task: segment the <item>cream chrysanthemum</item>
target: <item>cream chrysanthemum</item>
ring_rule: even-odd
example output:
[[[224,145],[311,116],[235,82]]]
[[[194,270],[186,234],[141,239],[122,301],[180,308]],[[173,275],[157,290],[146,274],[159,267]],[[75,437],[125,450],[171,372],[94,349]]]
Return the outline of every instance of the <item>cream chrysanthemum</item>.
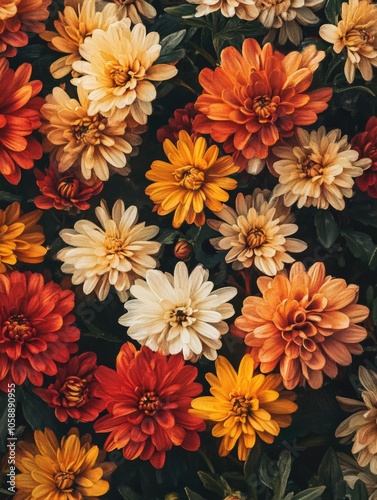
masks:
[[[76,222],[73,229],[64,229],[59,233],[64,242],[72,246],[64,248],[58,252],[57,258],[64,262],[61,268],[64,273],[72,274],[72,283],[76,285],[83,283],[83,290],[86,295],[93,291],[102,302],[107,296],[110,290],[110,286],[113,285],[122,301],[127,300],[127,292],[137,277],[145,277],[148,269],[155,268],[157,264],[156,259],[150,255],[156,255],[160,248],[160,243],[148,241],[158,234],[159,229],[156,225],[146,226],[144,222],[138,224],[138,211],[136,206],[131,206],[126,209],[122,200],[117,200],[113,207],[111,216],[104,200],[95,211],[96,215],[101,224],[102,228],[88,220],[80,220]]]
[[[199,264],[189,276],[186,263],[180,262],[175,266],[174,275],[155,270],[149,270],[146,274],[146,281],[138,280],[131,288],[130,292],[135,298],[128,301],[125,306],[128,312],[119,318],[119,323],[128,328],[128,335],[133,339],[155,351],[160,349],[164,355],[182,353],[185,359],[195,361],[202,355],[211,360],[217,359],[217,351],[221,346],[221,336],[227,333],[229,328],[224,320],[234,315],[234,307],[227,302],[236,295],[237,291],[235,287],[226,287],[212,291],[214,285],[212,281],[207,281],[209,273]]]
[[[85,61],[77,61],[73,63],[73,69],[82,74],[80,78],[71,79],[74,85],[82,85],[89,93],[90,104],[88,110],[90,115],[100,113],[106,116],[111,115],[118,120],[123,119],[130,114],[135,121],[140,124],[146,124],[148,115],[152,114],[152,107],[151,103],[156,97],[156,88],[151,81],[162,81],[174,77],[177,73],[177,69],[171,64],[154,64],[160,54],[159,34],[155,32],[146,33],[146,27],[140,23],[131,28],[131,20],[127,18],[112,24],[106,32],[102,30],[95,30],[92,37],[86,39],[80,47],[80,53]]]
[[[57,162],[59,171],[64,172],[71,168],[79,168],[84,179],[89,180],[94,176],[103,181],[109,180],[109,167],[116,171],[129,172],[127,165],[127,155],[131,154],[135,142],[134,133],[138,131],[128,126],[127,122],[105,117],[98,113],[90,116],[88,112],[89,101],[85,90],[80,85],[77,89],[78,95],[78,100],[71,98],[61,87],[55,87],[52,93],[46,97],[46,103],[42,106],[41,113],[45,121],[39,131],[47,137],[44,146],[45,151],[53,151]],[[135,124],[140,132],[144,131],[143,126]]]
[[[266,275],[274,275],[283,268],[285,263],[292,263],[295,259],[286,252],[303,252],[307,247],[306,243],[298,239],[286,237],[293,234],[298,230],[298,226],[293,223],[295,219],[289,208],[284,205],[281,200],[271,199],[271,191],[257,188],[252,195],[245,196],[240,193],[236,196],[235,210],[228,206],[216,214],[223,221],[208,220],[208,225],[221,233],[223,237],[211,238],[211,243],[218,250],[229,250],[225,258],[226,263],[232,263],[232,268],[238,270],[251,267],[253,264]]]
[[[53,77],[57,79],[61,78],[72,72],[72,76],[78,76],[78,72],[72,71],[72,66],[73,62],[81,59],[79,48],[86,38],[91,35],[95,29],[107,30],[111,24],[117,21],[117,8],[115,4],[107,4],[101,13],[96,11],[96,0],[65,0],[63,12],[59,12],[59,19],[54,21],[54,26],[57,31],[45,31],[39,36],[49,42],[49,47],[57,51],[67,54],[60,58],[51,65],[50,70]]]
[[[356,68],[359,70],[364,80],[369,81],[373,79],[373,67],[377,67],[377,5],[368,0],[350,0],[349,3],[342,3],[341,18],[337,26],[330,24],[325,24],[320,27],[319,33],[322,38],[333,45],[334,52],[339,53],[346,49],[346,61],[344,71],[347,81],[351,84],[355,77]]]
[[[223,16],[229,18],[236,16],[241,19],[248,21],[252,21],[258,17],[259,11],[255,4],[255,0],[187,0],[191,3],[199,6],[196,9],[195,17],[201,17],[220,10]]]
[[[327,133],[323,126],[316,131],[307,132],[299,127],[296,132],[296,140],[292,146],[280,146],[273,148],[273,154],[282,159],[273,164],[273,168],[279,175],[279,183],[274,189],[273,193],[274,197],[283,196],[285,206],[290,206],[297,202],[298,208],[313,206],[319,209],[327,209],[330,205],[338,210],[343,210],[345,206],[344,197],[349,198],[353,195],[354,178],[360,176],[371,163],[371,159],[362,159],[358,160],[359,154],[351,148],[346,135],[342,137],[340,129],[334,129]]]
[[[319,23],[319,18],[312,12],[319,10],[324,4],[326,0],[256,0],[256,6],[260,13],[258,19],[265,27],[270,29],[269,34],[265,37],[264,42],[273,42],[278,34],[278,43],[281,45],[285,44],[288,40],[297,45],[301,42],[303,35],[300,25],[307,26],[311,26]]]
[[[350,487],[352,489],[354,489],[356,483],[359,479],[364,483],[367,489],[368,495],[368,500],[377,500],[377,478],[375,474],[371,473],[369,467],[360,467],[356,461],[351,457],[344,453],[338,452],[337,454],[344,479]]]
[[[360,401],[342,397],[337,397],[337,399],[346,411],[351,411],[353,414],[341,423],[335,433],[336,437],[341,438],[341,443],[346,443],[353,442],[352,451],[360,467],[368,466],[373,474],[377,474],[377,373],[362,366],[359,366],[359,378],[362,385],[361,397],[363,401]]]
[[[157,10],[149,3],[153,0],[112,0],[116,6],[117,10],[117,14],[118,20],[120,20],[127,17],[130,18],[133,24],[142,23],[144,19],[152,20],[157,14]],[[97,0],[97,5],[106,6],[110,0]]]

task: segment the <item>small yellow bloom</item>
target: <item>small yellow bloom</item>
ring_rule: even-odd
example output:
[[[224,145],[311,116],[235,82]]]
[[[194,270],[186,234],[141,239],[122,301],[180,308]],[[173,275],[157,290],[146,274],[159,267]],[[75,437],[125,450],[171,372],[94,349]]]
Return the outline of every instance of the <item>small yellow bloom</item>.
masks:
[[[4,273],[19,261],[26,263],[33,264],[42,262],[47,249],[41,246],[45,240],[42,227],[36,224],[42,214],[42,210],[37,210],[21,215],[20,206],[19,202],[14,202],[4,210],[0,210],[0,273]]]
[[[146,173],[146,177],[154,183],[147,187],[145,192],[155,204],[159,215],[165,215],[174,211],[173,227],[178,228],[186,221],[189,225],[193,223],[197,226],[202,226],[205,222],[204,206],[215,212],[223,210],[223,203],[229,199],[229,194],[225,191],[235,189],[237,185],[237,181],[226,176],[233,174],[239,170],[229,155],[218,158],[219,148],[214,144],[207,149],[207,143],[203,137],[199,137],[196,141],[192,140],[187,132],[183,130],[179,134],[179,139],[176,146],[167,138],[162,145],[170,163],[164,161],[156,160],[151,164],[151,169]]]
[[[215,363],[217,376],[208,372],[206,379],[211,385],[211,396],[200,397],[193,400],[191,413],[197,417],[216,422],[212,430],[213,436],[222,438],[219,449],[220,456],[226,456],[235,446],[238,440],[238,460],[245,460],[250,449],[254,447],[257,434],[263,442],[271,444],[282,428],[288,427],[291,422],[291,414],[297,410],[297,406],[292,400],[296,396],[292,392],[282,391],[283,387],[280,375],[274,374],[266,375],[260,374],[254,375],[254,362],[251,354],[246,354],[242,359],[237,373],[225,357],[219,356]]]

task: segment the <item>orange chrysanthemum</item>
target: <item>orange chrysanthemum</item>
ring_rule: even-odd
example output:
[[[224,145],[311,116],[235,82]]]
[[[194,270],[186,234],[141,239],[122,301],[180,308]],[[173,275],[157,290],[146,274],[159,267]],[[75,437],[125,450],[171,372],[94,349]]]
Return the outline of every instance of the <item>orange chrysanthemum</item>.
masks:
[[[44,20],[48,19],[49,13],[47,8],[50,4],[52,0],[0,0],[0,55],[6,57],[12,57],[16,55],[18,48],[28,45],[28,37],[26,32],[40,33],[45,30]]]
[[[145,192],[153,201],[159,215],[165,215],[175,210],[172,227],[179,228],[185,220],[189,225],[193,223],[197,226],[202,226],[205,222],[204,206],[215,212],[222,210],[224,202],[230,198],[226,190],[236,189],[237,181],[228,177],[240,169],[234,164],[230,156],[218,158],[219,148],[214,144],[207,149],[207,144],[203,136],[194,141],[184,129],[179,134],[179,139],[176,146],[167,138],[162,145],[170,163],[156,159],[151,165],[151,169],[146,173],[146,177],[154,183],[147,187]]]
[[[32,132],[40,127],[40,109],[43,103],[43,99],[36,96],[42,88],[42,84],[39,80],[29,81],[32,69],[31,64],[25,63],[21,64],[16,71],[9,68],[9,62],[4,58],[0,58],[0,173],[12,184],[18,184],[21,178],[21,169],[31,169],[34,165],[34,160],[42,157],[42,146],[35,138],[31,136]]]
[[[364,320],[369,314],[368,308],[356,303],[358,296],[358,287],[354,284],[349,285],[342,279],[335,279],[325,274],[325,265],[317,261],[306,273],[303,263],[297,262],[292,265],[289,276],[281,274],[274,278],[260,277],[256,282],[264,297],[246,297],[241,315],[234,323],[239,330],[237,334],[243,336],[247,345],[251,347],[251,354],[260,365],[260,370],[264,373],[269,373],[279,365],[284,384],[287,389],[292,389],[307,382],[315,390],[323,385],[323,373],[332,378],[338,374],[338,365],[347,366],[352,362],[352,354],[359,354],[363,351],[360,343],[367,335],[365,328],[355,324]]]
[[[42,215],[42,211],[37,210],[21,215],[20,206],[19,202],[14,202],[4,210],[0,210],[0,273],[4,273],[19,261],[27,263],[34,264],[42,262],[47,250],[42,245],[45,240],[42,227],[36,224]]]
[[[227,153],[235,153],[235,158],[244,157],[244,165],[252,172],[257,170],[257,166],[263,165],[270,149],[280,138],[292,136],[296,126],[312,125],[317,119],[317,114],[325,110],[332,95],[331,88],[324,88],[308,92],[313,79],[314,72],[325,55],[324,51],[317,51],[314,46],[309,46],[301,53],[294,51],[285,56],[276,50],[268,43],[261,49],[256,40],[248,39],[243,42],[242,54],[234,47],[228,47],[223,50],[221,56],[221,66],[213,70],[206,68],[199,74],[199,80],[203,88],[203,92],[196,102],[197,109],[202,113],[194,119],[194,129],[199,132],[211,135],[214,140],[224,144],[224,148]]]
[[[219,356],[215,363],[217,375],[210,373],[206,374],[206,379],[210,383],[212,396],[205,396],[194,399],[191,404],[193,409],[189,412],[197,417],[216,422],[212,430],[213,436],[222,438],[219,450],[220,456],[226,456],[235,446],[238,440],[238,460],[246,460],[248,451],[255,446],[257,436],[266,443],[271,444],[280,432],[280,428],[288,427],[292,419],[290,414],[297,410],[297,406],[292,400],[296,395],[287,391],[282,391],[283,387],[280,375],[275,374],[271,375],[254,374],[254,360],[250,354],[246,354],[242,359],[237,373],[225,357]]]
[[[81,500],[90,499],[95,500],[106,493],[109,489],[109,484],[107,480],[116,467],[112,462],[101,462],[105,455],[96,445],[91,444],[92,439],[90,435],[86,434],[80,438],[78,428],[71,428],[66,436],[59,442],[53,431],[47,428],[43,431],[37,429],[34,433],[35,443],[22,441],[18,445],[16,455],[16,466],[22,472],[16,475],[16,486],[18,490],[14,496],[15,500],[33,499],[38,500]]]

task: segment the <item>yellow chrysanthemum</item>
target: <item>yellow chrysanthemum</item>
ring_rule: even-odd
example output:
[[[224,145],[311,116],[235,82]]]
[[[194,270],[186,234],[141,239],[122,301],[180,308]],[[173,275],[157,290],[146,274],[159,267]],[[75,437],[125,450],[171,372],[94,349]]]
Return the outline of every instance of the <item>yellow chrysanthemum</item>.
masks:
[[[159,215],[165,215],[175,210],[173,221],[173,227],[177,228],[181,226],[184,221],[201,227],[205,222],[204,206],[215,212],[223,210],[223,203],[229,199],[229,194],[225,191],[235,189],[237,185],[237,181],[228,177],[238,171],[239,167],[234,164],[231,156],[224,156],[218,159],[219,149],[215,144],[207,148],[207,143],[203,137],[199,137],[196,141],[192,140],[187,132],[182,130],[179,134],[179,139],[176,146],[167,138],[162,145],[170,163],[158,160],[152,162],[151,169],[146,173],[146,177],[154,183],[147,187],[145,192],[155,204]]]
[[[4,210],[0,210],[0,273],[4,273],[9,270],[10,266],[14,265],[19,261],[26,263],[34,264],[42,262],[47,250],[41,246],[45,240],[42,227],[36,224],[42,214],[42,210],[37,210],[21,215],[20,206],[19,202],[14,202]]]
[[[220,456],[226,456],[235,446],[238,440],[238,456],[239,460],[245,460],[250,449],[254,447],[257,435],[264,442],[271,444],[282,428],[288,427],[291,422],[291,414],[297,410],[297,405],[292,401],[295,397],[294,393],[287,391],[282,391],[283,387],[280,375],[275,374],[267,375],[260,374],[254,375],[254,362],[251,354],[246,354],[242,359],[237,373],[225,357],[219,356],[215,363],[217,376],[208,372],[206,379],[211,385],[211,396],[200,397],[193,400],[191,413],[197,417],[216,422],[212,430],[213,436],[222,438],[219,449]]]
[[[62,438],[60,443],[51,429],[46,428],[44,432],[37,430],[34,434],[35,444],[23,441],[19,443],[16,455],[16,466],[22,473],[16,475],[16,485],[17,491],[13,500],[31,499],[36,500],[75,500],[94,499],[105,494],[109,489],[109,482],[103,479],[109,476],[115,470],[115,465],[110,462],[100,463],[103,454],[97,446],[91,444],[91,437],[88,433],[80,439],[77,428],[73,428]]]

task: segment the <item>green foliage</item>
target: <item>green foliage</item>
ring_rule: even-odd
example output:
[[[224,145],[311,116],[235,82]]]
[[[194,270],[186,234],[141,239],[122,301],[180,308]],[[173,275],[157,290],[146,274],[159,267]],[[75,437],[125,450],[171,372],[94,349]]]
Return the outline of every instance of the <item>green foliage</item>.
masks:
[[[327,249],[331,247],[335,242],[339,235],[339,229],[334,217],[330,211],[319,210],[315,216],[314,221],[316,229],[318,239],[323,246]]]

